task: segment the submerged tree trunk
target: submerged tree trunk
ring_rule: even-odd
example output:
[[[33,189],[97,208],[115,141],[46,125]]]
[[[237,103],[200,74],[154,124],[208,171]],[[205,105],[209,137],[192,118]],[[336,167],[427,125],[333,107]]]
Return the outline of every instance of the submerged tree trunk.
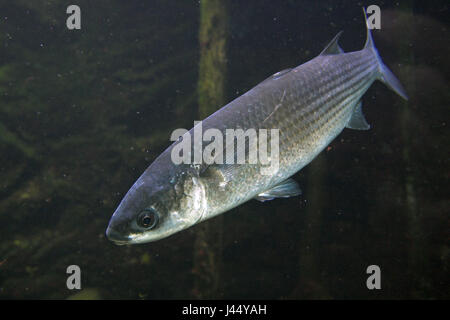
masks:
[[[412,287],[412,298],[424,298],[418,290],[424,286],[422,279],[418,278],[424,271],[423,264],[427,259],[425,255],[424,244],[424,239],[421,224],[420,213],[418,207],[416,194],[414,162],[411,150],[412,149],[411,132],[415,129],[412,123],[412,113],[411,109],[414,103],[415,84],[414,67],[414,55],[413,48],[411,44],[414,43],[414,15],[413,10],[414,4],[413,0],[403,1],[401,7],[402,10],[401,25],[408,26],[409,30],[404,34],[402,39],[398,43],[397,49],[400,57],[408,67],[404,69],[402,78],[408,90],[410,101],[401,101],[399,114],[402,146],[402,156],[404,164],[403,179],[403,199],[406,210],[407,223],[408,227],[407,231],[410,244],[408,255],[409,257],[409,267],[410,279],[416,279],[411,282]]]
[[[318,245],[320,242],[320,233],[324,200],[324,193],[323,186],[326,185],[324,181],[326,174],[326,158],[323,152],[315,159],[311,163],[308,168],[308,180],[306,188],[306,193],[308,205],[305,210],[304,227],[300,237],[299,246],[299,278],[297,286],[291,296],[292,298],[301,299],[322,299],[330,297],[320,280],[320,275],[318,271],[316,253],[319,252]]]
[[[222,106],[225,102],[226,45],[227,31],[227,14],[224,0],[201,0],[200,5],[200,28],[199,33],[200,55],[198,90],[198,116],[200,120],[205,118]],[[194,250],[194,268],[195,280],[193,294],[196,298],[220,298],[222,295],[219,287],[220,281],[223,234],[223,216],[218,216],[212,221],[204,222],[198,226]]]

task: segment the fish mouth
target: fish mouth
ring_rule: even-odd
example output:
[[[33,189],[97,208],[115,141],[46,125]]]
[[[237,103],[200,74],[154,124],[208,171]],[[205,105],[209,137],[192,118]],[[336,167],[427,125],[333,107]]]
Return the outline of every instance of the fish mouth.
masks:
[[[109,240],[114,242],[117,245],[125,245],[130,243],[130,237],[126,235],[121,234],[121,233],[114,229],[110,226],[109,225],[106,231],[106,236]]]

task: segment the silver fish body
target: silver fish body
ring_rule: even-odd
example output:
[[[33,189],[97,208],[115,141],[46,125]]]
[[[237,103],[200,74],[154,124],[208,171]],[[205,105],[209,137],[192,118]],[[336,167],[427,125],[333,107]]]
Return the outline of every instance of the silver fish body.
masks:
[[[210,128],[241,128],[245,130],[253,128],[279,129],[279,171],[270,176],[262,174],[259,165],[234,165],[226,175],[231,177],[223,188],[221,175],[212,175],[207,184],[208,213],[203,218],[208,218],[238,205],[285,180],[308,164],[312,160],[345,128],[361,97],[378,75],[378,67],[375,55],[367,49],[362,51],[338,55],[323,55],[295,68],[281,76],[270,78],[233,101],[210,117],[203,121],[203,130]],[[229,165],[211,165],[206,171],[229,170]]]
[[[360,99],[375,80],[381,80],[406,99],[406,94],[398,81],[382,62],[375,48],[369,30],[365,47],[360,51],[344,53],[337,44],[340,33],[319,56],[295,68],[275,74],[202,121],[202,131],[212,128],[219,130],[225,135],[225,129],[279,129],[279,167],[270,174],[262,174],[260,164],[215,164],[195,166],[187,164],[175,165],[171,160],[171,152],[177,141],[158,157],[137,181],[124,198],[112,218],[107,233],[108,237],[118,243],[137,243],[157,240],[229,210],[251,199],[262,195],[261,200],[298,194],[299,190],[295,183],[287,179],[307,165],[346,127],[357,129],[369,129],[361,110]],[[141,219],[150,217],[158,222],[150,228]],[[194,127],[188,134],[194,133]]]

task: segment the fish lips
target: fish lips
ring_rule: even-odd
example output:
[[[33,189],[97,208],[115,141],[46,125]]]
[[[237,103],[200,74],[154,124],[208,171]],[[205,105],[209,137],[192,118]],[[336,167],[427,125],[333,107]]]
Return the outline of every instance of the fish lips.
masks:
[[[130,238],[128,235],[124,235],[124,234],[120,232],[115,229],[110,225],[107,228],[106,232],[106,236],[109,240],[114,242],[117,245],[125,245],[130,243]]]

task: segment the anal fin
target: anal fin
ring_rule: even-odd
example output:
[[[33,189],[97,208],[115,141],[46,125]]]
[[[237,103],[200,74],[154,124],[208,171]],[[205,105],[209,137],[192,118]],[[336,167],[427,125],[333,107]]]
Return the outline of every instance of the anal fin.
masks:
[[[359,101],[353,113],[350,118],[349,122],[347,123],[346,128],[348,128],[358,130],[366,130],[370,129],[370,126],[366,120],[363,113],[362,112],[362,105],[361,101]]]
[[[262,202],[275,199],[273,198],[285,198],[299,195],[302,193],[296,181],[290,178],[268,190],[257,195],[255,199]]]

